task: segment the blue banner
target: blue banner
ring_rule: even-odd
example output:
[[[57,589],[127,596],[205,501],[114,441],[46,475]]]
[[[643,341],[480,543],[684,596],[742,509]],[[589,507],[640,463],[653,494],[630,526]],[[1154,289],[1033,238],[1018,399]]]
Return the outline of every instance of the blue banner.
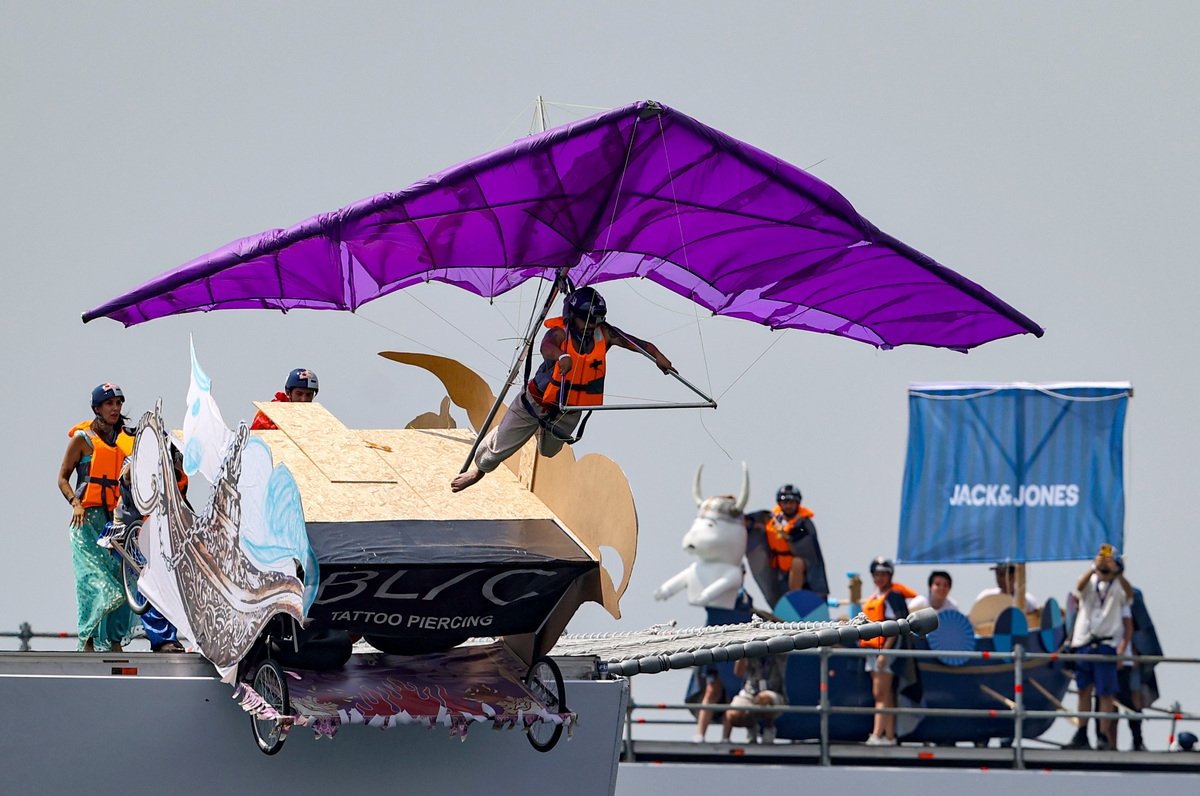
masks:
[[[907,563],[989,563],[1092,559],[1101,544],[1123,545],[1124,519],[1123,438],[1130,384],[1096,384],[918,385],[909,389],[909,439],[901,509],[898,560]]]

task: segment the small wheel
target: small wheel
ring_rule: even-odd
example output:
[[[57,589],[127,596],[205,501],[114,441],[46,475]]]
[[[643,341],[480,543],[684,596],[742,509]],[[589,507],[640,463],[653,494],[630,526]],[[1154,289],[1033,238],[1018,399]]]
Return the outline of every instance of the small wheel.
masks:
[[[551,658],[542,657],[534,661],[525,677],[525,683],[530,692],[550,713],[566,713],[565,686],[559,666]],[[538,721],[528,726],[526,730],[528,739],[533,748],[540,752],[548,752],[558,743],[563,732],[563,724]]]
[[[290,704],[286,676],[278,663],[269,659],[260,665],[254,677],[252,685],[254,691],[279,713],[285,714],[290,713]],[[277,719],[261,719],[252,715],[251,720],[253,735],[260,750],[267,755],[274,755],[279,751],[286,740],[286,735]]]
[[[139,540],[141,524],[130,525],[121,544],[125,554],[120,556],[122,567],[123,584],[127,601],[132,611],[138,615],[143,615],[151,607],[149,602],[140,594],[137,583],[142,568],[145,564],[145,557],[140,553]]]

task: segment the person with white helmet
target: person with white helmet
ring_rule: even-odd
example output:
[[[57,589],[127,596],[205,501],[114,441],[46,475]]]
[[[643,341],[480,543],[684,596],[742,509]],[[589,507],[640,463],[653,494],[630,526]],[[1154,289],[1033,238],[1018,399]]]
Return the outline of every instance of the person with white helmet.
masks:
[[[545,320],[547,331],[539,347],[543,362],[508,409],[500,423],[489,431],[480,444],[475,457],[475,467],[451,480],[451,492],[459,492],[473,485],[515,453],[531,438],[538,434],[540,454],[549,457],[556,455],[564,445],[571,443],[581,415],[579,411],[563,412],[559,401],[569,406],[597,406],[602,404],[608,348],[617,347],[648,353],[665,375],[673,370],[672,364],[654,344],[635,338],[606,322],[606,303],[598,291],[588,286],[572,291],[565,300],[562,317]]]
[[[59,492],[72,506],[70,526],[73,565],[75,573],[78,616],[78,651],[119,652],[131,637],[136,618],[125,598],[119,562],[106,550],[97,545],[97,540],[113,517],[120,499],[120,476],[125,460],[132,452],[133,436],[124,426],[128,420],[123,413],[124,394],[118,385],[107,381],[93,389],[91,398],[92,418],[76,424],[68,430],[69,441],[57,478]],[[74,488],[69,482],[73,474],[76,480]]]

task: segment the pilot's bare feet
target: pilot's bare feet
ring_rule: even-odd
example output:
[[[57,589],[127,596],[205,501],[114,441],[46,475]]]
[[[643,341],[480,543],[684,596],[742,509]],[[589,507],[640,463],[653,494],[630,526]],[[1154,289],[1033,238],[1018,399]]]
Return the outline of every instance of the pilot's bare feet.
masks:
[[[478,469],[473,469],[468,472],[461,474],[452,480],[451,485],[451,491],[456,493],[462,491],[478,482],[484,477],[485,473]]]

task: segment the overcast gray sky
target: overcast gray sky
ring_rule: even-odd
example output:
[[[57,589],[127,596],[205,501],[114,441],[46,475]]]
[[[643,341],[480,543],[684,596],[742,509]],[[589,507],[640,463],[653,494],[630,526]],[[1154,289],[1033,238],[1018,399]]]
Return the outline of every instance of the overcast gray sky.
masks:
[[[639,557],[621,624],[589,605],[571,627],[580,631],[631,629],[672,618],[699,624],[704,614],[682,601],[654,603],[654,586],[688,564],[678,542],[693,513],[689,482],[702,463],[708,492],[736,490],[739,461],[750,463],[753,505],[767,506],[780,482],[796,482],[815,513],[830,573],[861,570],[875,554],[894,554],[910,382],[1132,380],[1127,558],[1131,578],[1144,589],[1169,654],[1200,656],[1190,598],[1195,545],[1197,338],[1191,325],[1200,279],[1187,236],[1200,195],[1200,106],[1196,93],[1200,7],[1193,3],[626,3],[175,3],[33,4],[3,0],[0,51],[3,265],[9,296],[3,324],[8,409],[15,417],[11,460],[0,488],[9,510],[0,629],[28,620],[39,630],[73,630],[75,613],[65,505],[52,486],[70,425],[87,416],[90,387],[107,379],[121,383],[136,414],[162,396],[168,415],[182,419],[190,332],[228,420],[251,417],[250,400],[270,398],[290,368],[304,365],[321,374],[323,402],[350,427],[395,427],[436,406],[442,393],[432,377],[377,358],[380,349],[428,351],[456,357],[498,384],[533,290],[488,302],[444,286],[420,287],[374,302],[357,314],[223,312],[166,319],[127,330],[108,320],[81,325],[80,312],[235,238],[292,222],[415,180],[528,133],[535,95],[556,103],[603,107],[654,98],[811,171],[838,189],[874,224],[989,289],[1045,327],[1046,336],[1001,340],[967,355],[915,348],[884,352],[834,337],[771,331],[735,320],[697,318],[691,307],[647,282],[606,287],[612,321],[659,344],[689,378],[721,395],[719,410],[611,414],[594,418],[579,452],[601,451],[626,468],[642,519]],[[631,396],[669,397],[671,385],[641,358],[615,356],[612,389]],[[1039,597],[1064,597],[1080,565],[1032,566],[1029,587]],[[1163,695],[1200,709],[1200,688],[1177,668],[1160,673]],[[991,579],[985,567],[957,567],[954,594],[966,603]],[[639,698],[676,699],[681,681],[665,677],[635,687]],[[564,123],[591,111],[551,107],[550,124]],[[897,580],[923,585],[927,568],[901,567]],[[1160,723],[1148,739],[1161,748],[1167,731]]]

